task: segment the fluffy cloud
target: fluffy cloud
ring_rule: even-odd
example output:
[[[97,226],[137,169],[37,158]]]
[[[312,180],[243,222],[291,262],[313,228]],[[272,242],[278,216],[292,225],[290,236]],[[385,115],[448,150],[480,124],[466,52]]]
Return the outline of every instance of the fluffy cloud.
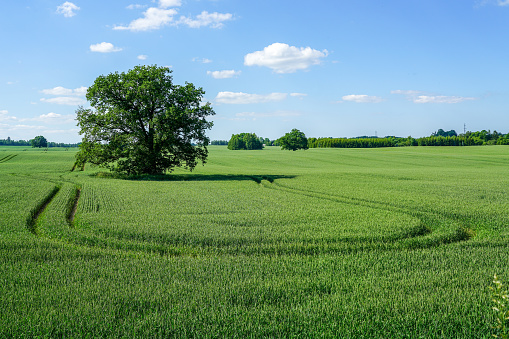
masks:
[[[225,24],[222,22],[228,21],[233,19],[233,15],[229,13],[221,13],[213,12],[215,13],[210,13],[204,10],[201,14],[197,15],[195,19],[183,16],[176,22],[177,25],[182,24],[186,25],[192,28],[199,28],[203,26],[209,26],[213,28],[222,28]]]
[[[119,30],[142,31],[147,31],[159,29],[164,26],[167,25],[173,21],[173,17],[178,13],[175,9],[170,9],[162,8],[150,7],[143,13],[143,17],[134,20],[127,26],[116,26],[112,29]]]
[[[8,111],[6,110],[0,110],[0,121],[6,121],[13,120],[17,120],[17,118],[13,116],[10,116]]]
[[[57,96],[53,98],[43,98],[39,100],[43,102],[63,105],[82,105],[86,103],[86,99],[80,98],[85,96],[88,88],[83,86],[75,89],[70,89],[60,86],[49,89],[44,89],[41,91],[43,94]],[[55,114],[54,112],[49,114]],[[50,115],[45,117],[51,117]]]
[[[224,22],[233,19],[233,15],[229,13],[211,13],[204,11],[195,18],[182,16],[176,21],[174,19],[178,12],[173,7],[178,7],[182,4],[181,0],[158,0],[158,7],[150,7],[143,13],[143,17],[131,21],[129,25],[114,26],[114,30],[146,31],[155,30],[171,24],[174,26],[182,25],[186,25],[192,28],[199,28],[205,26],[209,26],[215,28],[220,28],[224,26]],[[129,9],[141,8],[141,5],[129,5]]]
[[[57,13],[65,15],[63,16],[65,17],[72,17],[76,15],[75,11],[79,10],[81,8],[72,3],[67,1],[62,4],[63,5],[57,6]]]
[[[44,94],[49,95],[64,96],[68,96],[72,95],[77,96],[84,96],[86,93],[87,89],[88,88],[83,86],[75,89],[69,89],[59,86],[58,86],[51,89],[45,89],[41,91]]]
[[[223,70],[221,71],[207,71],[207,74],[212,76],[213,78],[218,79],[222,79],[231,78],[240,75],[241,71],[229,70]]]
[[[240,92],[219,92],[215,99],[217,103],[230,104],[248,104],[261,103],[275,101],[280,101],[286,99],[287,95],[286,93],[273,93],[265,95],[255,94],[251,94]]]
[[[509,6],[509,0],[498,0],[498,5],[501,6]]]
[[[52,113],[44,114],[40,115],[41,120],[42,119],[46,119],[59,118],[63,115],[55,113],[51,112]]]
[[[149,57],[146,55],[139,55],[138,54],[137,59],[141,60],[145,60]]]
[[[401,94],[406,96],[408,100],[412,101],[415,103],[444,103],[451,104],[460,103],[466,101],[475,100],[478,98],[470,97],[453,96],[433,95],[427,95],[425,92],[413,90],[395,90],[390,92],[393,94]]]
[[[42,102],[55,104],[62,105],[71,105],[75,106],[80,105],[84,105],[87,101],[83,99],[78,97],[56,97],[54,98],[48,98],[50,99],[45,98],[41,98],[40,101]]]
[[[90,51],[95,52],[105,53],[118,52],[122,50],[122,48],[116,47],[113,44],[105,42],[101,42],[103,43],[94,44],[90,45]]]
[[[358,103],[378,103],[383,101],[382,97],[363,95],[347,95],[342,97],[342,100],[346,101],[350,101]]]
[[[130,4],[132,5],[128,5],[126,8],[131,10],[135,9],[139,9],[147,7],[145,5],[135,4]]]
[[[275,43],[265,47],[262,51],[258,51],[245,55],[244,60],[244,64],[248,66],[262,66],[269,67],[277,73],[291,73],[309,68],[310,66],[320,64],[322,58],[326,57],[329,54],[327,50],[320,51],[307,47],[297,47],[282,43]]]
[[[176,7],[181,6],[181,0],[159,0],[159,6],[162,8]]]

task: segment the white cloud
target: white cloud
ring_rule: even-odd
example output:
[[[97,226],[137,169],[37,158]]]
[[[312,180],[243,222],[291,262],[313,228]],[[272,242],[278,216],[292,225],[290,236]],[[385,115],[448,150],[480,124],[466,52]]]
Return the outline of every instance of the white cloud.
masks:
[[[181,16],[180,18],[176,23],[177,25],[184,24],[192,28],[199,28],[203,26],[209,26],[213,28],[222,28],[225,24],[222,22],[228,21],[233,19],[233,15],[229,13],[219,13],[215,12],[211,13],[204,11],[202,13],[196,16],[196,20],[189,17]]]
[[[131,10],[135,9],[139,9],[147,7],[145,5],[137,4],[130,4],[132,5],[128,5],[126,8]]]
[[[467,101],[473,100],[477,100],[477,98],[471,97],[452,96],[434,95],[429,95],[425,92],[413,90],[393,90],[390,94],[401,94],[406,96],[408,100],[412,101],[415,103],[445,103],[452,104]]]
[[[159,0],[159,7],[164,8],[172,7],[176,7],[181,6],[181,0]]]
[[[101,42],[103,43],[94,44],[90,45],[90,51],[94,52],[107,53],[114,52],[118,52],[122,50],[122,48],[116,47],[113,44],[105,42]]]
[[[62,116],[63,115],[59,114],[51,112],[52,113],[44,114],[40,115],[39,118],[42,119],[50,119],[61,118]]]
[[[220,71],[207,71],[207,74],[212,76],[213,78],[218,79],[222,79],[231,78],[237,76],[241,74],[241,71],[229,70],[224,70]]]
[[[509,4],[509,0],[498,0],[498,5],[501,6],[508,6]]]
[[[350,101],[358,103],[378,103],[383,101],[382,97],[363,95],[355,95],[351,94],[353,95],[347,95],[342,97],[342,100],[346,101]]]
[[[326,57],[328,54],[328,50],[318,51],[306,46],[306,48],[300,47],[300,48],[282,43],[274,43],[262,49],[264,51],[258,51],[245,55],[244,60],[244,64],[248,66],[255,66],[253,65],[269,67],[277,73],[292,73],[298,70],[303,70],[308,68],[312,65],[320,64],[322,58]]]
[[[72,95],[79,96],[84,96],[86,93],[87,89],[88,88],[83,86],[75,89],[69,89],[59,86],[58,86],[51,89],[45,89],[41,91],[42,93],[47,95],[64,96],[68,96]]]
[[[137,59],[141,60],[145,60],[149,57],[146,55],[139,55],[138,54]]]
[[[275,101],[280,101],[286,99],[287,95],[286,93],[273,93],[265,95],[255,94],[251,94],[240,92],[219,92],[215,99],[217,103],[230,104],[248,104],[261,103]]]
[[[13,116],[9,116],[9,112],[6,110],[0,110],[0,121],[6,121],[13,120],[17,120],[17,118]]]
[[[75,120],[75,116],[71,114],[66,115],[62,115],[57,113],[49,112],[51,113],[39,115],[41,116],[29,120],[31,120],[47,122],[49,122],[53,124],[58,123],[60,124],[72,122]]]
[[[46,103],[50,103],[62,105],[83,105],[87,102],[84,99],[76,97],[57,97],[53,98],[45,99],[47,98],[42,98],[39,100]]]
[[[1,124],[0,122],[0,131],[12,133],[13,132],[20,131],[24,131],[28,130],[29,131],[38,130],[42,130],[46,128],[47,127],[42,126],[32,125],[28,125],[18,124],[14,125],[8,124]],[[18,137],[19,140],[22,137]],[[16,138],[13,139],[16,140]]]
[[[76,15],[75,11],[79,10],[81,8],[72,3],[67,1],[62,4],[63,5],[57,6],[57,13],[65,15],[63,16],[65,17],[72,17]]]
[[[195,57],[191,59],[194,62],[200,62],[205,64],[212,63],[212,60],[205,58],[201,58]]]
[[[447,96],[431,96],[421,95],[416,97],[413,101],[415,102],[413,103],[446,103],[451,104],[463,102],[463,101],[476,100],[476,98],[470,97]]]
[[[303,93],[290,93],[290,96],[295,97],[302,97],[300,98],[307,96],[307,94]]]
[[[174,9],[168,9],[162,8],[150,7],[143,13],[143,17],[134,20],[127,26],[116,26],[112,29],[117,30],[144,31],[156,30],[172,22],[174,17],[178,12]]]

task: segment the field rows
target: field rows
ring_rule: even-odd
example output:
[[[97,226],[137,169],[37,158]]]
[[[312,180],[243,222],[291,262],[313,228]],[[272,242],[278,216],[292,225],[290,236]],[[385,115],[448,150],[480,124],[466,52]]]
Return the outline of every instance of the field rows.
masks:
[[[284,152],[273,148],[261,151],[232,151],[212,146],[208,164],[190,173],[181,171],[157,180],[121,180],[95,173],[101,170],[87,166],[84,171],[72,171],[74,152],[23,150],[0,152],[1,160],[10,154],[19,154],[0,164],[0,247],[1,297],[0,337],[206,337],[469,338],[491,338],[494,319],[488,288],[495,272],[507,280],[509,253],[509,151],[504,147],[494,147],[355,150],[312,149],[305,152]],[[34,220],[35,235],[30,232],[29,220]],[[34,219],[34,210],[42,212]]]

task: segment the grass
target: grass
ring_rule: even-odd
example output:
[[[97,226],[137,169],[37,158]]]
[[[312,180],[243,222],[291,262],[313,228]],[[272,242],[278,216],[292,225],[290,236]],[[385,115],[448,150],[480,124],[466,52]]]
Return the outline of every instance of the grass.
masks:
[[[210,148],[209,163],[191,173],[179,170],[166,176],[120,179],[88,166],[82,171],[72,171],[74,151],[0,147],[0,291],[0,337],[328,337],[351,338],[491,338],[496,320],[488,290],[494,273],[507,278],[509,202],[509,149],[503,146],[369,149],[314,149],[292,153],[270,147],[262,151],[231,151],[219,146]],[[36,234],[30,233],[30,219]],[[35,218],[34,210],[43,210]]]

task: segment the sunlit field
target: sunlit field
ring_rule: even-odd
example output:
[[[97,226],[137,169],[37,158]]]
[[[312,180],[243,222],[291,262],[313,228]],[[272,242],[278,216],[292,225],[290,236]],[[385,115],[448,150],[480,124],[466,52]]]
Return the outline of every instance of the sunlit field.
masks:
[[[494,273],[509,282],[509,146],[436,147],[410,147],[367,149],[315,149],[293,152],[271,147],[258,151],[231,151],[222,146],[211,146],[208,163],[191,172],[179,170],[162,177],[143,177],[132,180],[116,178],[102,169],[87,166],[82,170],[73,166],[76,149],[34,149],[26,147],[0,147],[0,337],[265,337],[410,338],[491,338],[495,321],[489,289]]]

